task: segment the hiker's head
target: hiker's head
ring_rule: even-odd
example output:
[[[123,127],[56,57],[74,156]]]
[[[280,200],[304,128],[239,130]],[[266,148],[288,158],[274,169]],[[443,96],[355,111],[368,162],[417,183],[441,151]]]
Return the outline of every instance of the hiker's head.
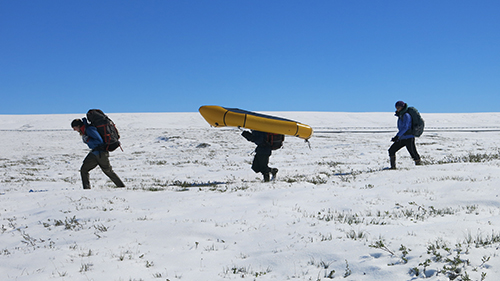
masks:
[[[402,101],[397,101],[395,105],[396,109],[398,112],[402,110],[406,105],[406,103]]]
[[[81,129],[81,128],[84,124],[82,120],[80,119],[75,119],[71,122],[71,126],[73,129],[74,130],[79,132]]]

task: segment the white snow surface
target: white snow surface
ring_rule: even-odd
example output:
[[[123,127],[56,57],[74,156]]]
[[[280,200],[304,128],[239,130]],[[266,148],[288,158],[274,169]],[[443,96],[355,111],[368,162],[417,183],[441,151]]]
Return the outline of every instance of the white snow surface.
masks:
[[[287,137],[283,148],[272,153],[270,166],[279,168],[277,180],[266,184],[250,168],[255,145],[245,140],[238,128],[212,128],[196,113],[134,113],[110,114],[120,131],[123,150],[112,151],[110,159],[113,168],[126,184],[126,188],[115,188],[98,167],[91,172],[92,190],[82,190],[79,171],[82,161],[89,150],[69,125],[71,120],[85,115],[0,115],[0,280],[7,280],[383,280],[500,280],[500,137],[500,132],[483,130],[499,129],[500,113],[440,114],[422,114],[428,129],[415,143],[425,165],[416,167],[405,148],[398,152],[398,170],[381,170],[388,165],[388,149],[396,130],[396,117],[390,113],[266,112],[311,125],[316,130],[309,145],[299,138]]]

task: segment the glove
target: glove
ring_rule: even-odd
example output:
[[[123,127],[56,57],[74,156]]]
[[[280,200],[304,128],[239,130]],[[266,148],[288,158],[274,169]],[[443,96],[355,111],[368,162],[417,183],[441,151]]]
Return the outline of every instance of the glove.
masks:
[[[390,140],[393,142],[398,142],[399,141],[399,137],[397,136],[394,137]]]
[[[249,141],[251,141],[252,137],[252,133],[248,131],[243,131],[241,135]]]

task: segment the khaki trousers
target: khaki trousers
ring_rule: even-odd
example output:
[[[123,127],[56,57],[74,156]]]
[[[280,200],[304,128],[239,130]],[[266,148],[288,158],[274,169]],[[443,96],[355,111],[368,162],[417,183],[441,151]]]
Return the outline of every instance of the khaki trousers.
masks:
[[[97,156],[91,151],[84,160],[80,170],[83,186],[84,189],[90,189],[89,172],[96,167],[99,166],[104,173],[114,182],[117,187],[125,187],[124,183],[121,180],[115,172],[113,171],[109,161],[109,152],[100,152]]]

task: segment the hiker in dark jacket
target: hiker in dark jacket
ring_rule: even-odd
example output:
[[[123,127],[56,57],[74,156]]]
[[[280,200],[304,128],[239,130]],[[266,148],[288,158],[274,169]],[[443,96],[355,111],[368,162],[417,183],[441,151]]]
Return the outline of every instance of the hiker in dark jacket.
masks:
[[[395,137],[390,140],[394,142],[389,149],[390,163],[390,169],[396,169],[396,152],[400,150],[401,148],[406,147],[411,156],[415,162],[416,165],[421,165],[421,160],[419,155],[416,149],[415,142],[415,136],[411,134],[412,124],[412,118],[408,112],[407,114],[408,106],[404,101],[399,101],[395,104],[396,110],[395,114],[398,118],[397,127],[398,125],[398,132]]]
[[[124,183],[120,179],[113,170],[109,160],[109,152],[101,150],[104,143],[100,135],[95,127],[88,124],[86,118],[81,119],[76,119],[72,121],[71,126],[73,130],[79,133],[82,137],[83,142],[86,143],[91,150],[85,158],[80,169],[81,176],[84,189],[90,189],[89,172],[97,166],[99,166],[104,173],[114,182],[117,187],[125,187]]]
[[[267,140],[268,134],[264,132],[257,131],[251,130],[253,131],[244,131],[241,136],[245,137],[248,141],[255,143],[257,146],[255,150],[255,156],[253,160],[252,166],[252,170],[256,173],[262,173],[265,182],[270,182],[270,173],[272,176],[272,178],[275,178],[278,171],[278,168],[271,168],[268,166],[270,157],[272,153],[271,144]]]

